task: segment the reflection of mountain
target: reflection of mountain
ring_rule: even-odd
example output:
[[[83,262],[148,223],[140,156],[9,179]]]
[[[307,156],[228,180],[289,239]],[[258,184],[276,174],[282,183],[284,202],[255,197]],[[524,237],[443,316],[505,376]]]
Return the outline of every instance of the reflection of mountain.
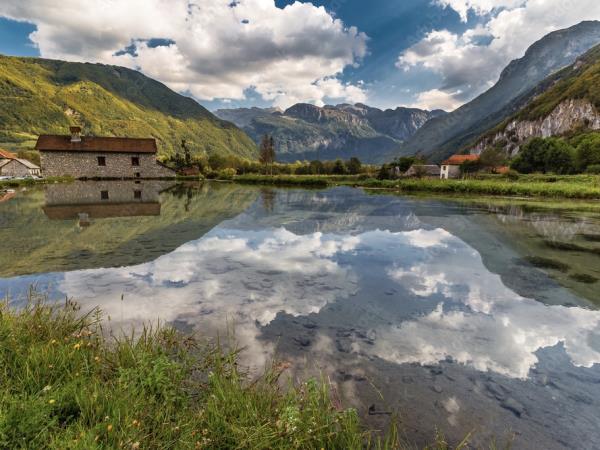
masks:
[[[136,264],[151,260],[201,236],[222,221],[241,213],[256,200],[259,191],[234,185],[214,184],[179,186],[157,195],[164,185],[147,189],[147,184],[142,184],[142,203],[146,200],[153,206],[153,199],[159,199],[160,215],[148,215],[132,217],[101,217],[109,215],[107,209],[93,210],[93,205],[99,192],[93,187],[81,192],[76,184],[62,186],[58,191],[56,186],[47,186],[49,195],[39,188],[20,195],[0,206],[0,240],[4,249],[11,251],[0,251],[0,276],[6,277],[23,274],[103,267],[115,267]],[[44,212],[45,205],[50,216],[61,209],[53,209],[59,201],[67,204],[68,220],[50,220]],[[70,213],[82,212],[80,205],[72,209],[72,204],[87,205],[82,209],[90,208],[89,226],[80,227],[81,216]],[[118,200],[117,190],[109,186],[109,199]],[[124,215],[116,205],[116,214]],[[60,189],[67,189],[67,193],[61,194]],[[78,197],[77,192],[87,194]],[[125,190],[126,195],[134,194]],[[86,182],[93,186],[95,182]]]
[[[160,207],[159,196],[160,192],[172,187],[173,183],[157,181],[145,181],[114,181],[78,182],[71,184],[58,184],[48,186],[45,191],[46,203],[43,209],[47,217],[51,220],[67,220],[77,218],[84,222],[90,219],[143,216],[160,216]],[[85,226],[89,226],[88,221]]]

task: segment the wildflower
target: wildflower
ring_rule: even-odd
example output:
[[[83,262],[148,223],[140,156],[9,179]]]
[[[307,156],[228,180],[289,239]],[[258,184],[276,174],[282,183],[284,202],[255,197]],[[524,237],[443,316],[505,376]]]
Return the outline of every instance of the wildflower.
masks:
[[[131,447],[133,449],[131,450],[136,450],[140,448],[140,443],[138,442],[134,442]]]
[[[52,369],[54,366],[55,365],[52,364],[48,365],[48,368]]]
[[[112,423],[111,425],[110,423],[107,427],[107,431],[110,432],[112,431],[113,427]]]
[[[78,343],[73,346],[73,347],[75,350],[79,350],[81,347],[81,343]]]
[[[56,344],[57,342],[57,340],[56,339],[52,339],[50,343],[51,344]]]
[[[134,419],[132,423],[133,426],[138,427],[139,427],[140,423],[138,420]]]
[[[100,358],[101,357],[97,356],[93,359],[97,362],[101,361],[100,360]]]
[[[51,399],[47,402],[50,404],[54,404],[56,402],[55,399]]]
[[[43,392],[47,392],[51,390],[51,386],[50,385],[46,385],[43,389]]]

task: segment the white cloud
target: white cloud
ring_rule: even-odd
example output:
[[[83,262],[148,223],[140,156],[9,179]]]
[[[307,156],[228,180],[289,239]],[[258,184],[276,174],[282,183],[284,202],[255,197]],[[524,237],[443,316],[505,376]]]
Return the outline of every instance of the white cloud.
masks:
[[[434,100],[436,95],[441,103],[428,105],[432,107],[464,103],[484,91],[496,82],[501,72],[511,60],[522,57],[529,46],[552,31],[572,26],[584,20],[600,19],[600,2],[595,0],[438,0],[439,4],[456,10],[465,21],[468,10],[485,18],[484,23],[461,34],[457,34],[446,30],[431,31],[419,42],[402,53],[396,65],[403,70],[424,69],[438,74],[442,79],[440,88],[419,94]],[[426,103],[417,99],[417,105]]]
[[[357,64],[367,51],[367,37],[354,27],[346,27],[342,21],[331,16],[323,7],[297,2],[284,8],[276,7],[274,0],[138,0],[64,0],[59,9],[53,0],[4,0],[0,6],[0,16],[33,23],[38,27],[31,37],[44,57],[77,61],[93,61],[139,68],[146,74],[181,92],[189,92],[197,98],[207,100],[218,98],[244,99],[246,89],[252,89],[279,106],[288,106],[297,101],[321,103],[328,97],[350,101],[360,101],[366,97],[363,87],[344,84],[338,77],[346,66]],[[152,38],[170,39],[173,44],[154,47],[145,43]],[[115,54],[135,42],[137,56],[129,54]]]
[[[410,107],[423,109],[427,110],[442,109],[446,111],[452,111],[461,106],[462,102],[455,97],[461,92],[452,92],[448,93],[438,89],[433,89],[433,90],[422,92],[418,94],[415,101]]]

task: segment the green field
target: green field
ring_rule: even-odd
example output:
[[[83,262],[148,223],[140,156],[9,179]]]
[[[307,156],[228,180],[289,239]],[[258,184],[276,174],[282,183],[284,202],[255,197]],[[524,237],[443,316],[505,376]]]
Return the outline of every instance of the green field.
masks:
[[[441,194],[547,198],[592,199],[600,199],[600,176],[592,175],[558,176],[542,175],[521,175],[516,180],[511,180],[502,176],[491,176],[480,179],[453,180],[421,179],[379,180],[362,176],[305,176],[283,175],[278,176],[254,175],[236,176],[236,181],[241,183],[292,186],[324,187],[340,185],[347,185],[372,189],[383,189],[409,193],[423,192]]]

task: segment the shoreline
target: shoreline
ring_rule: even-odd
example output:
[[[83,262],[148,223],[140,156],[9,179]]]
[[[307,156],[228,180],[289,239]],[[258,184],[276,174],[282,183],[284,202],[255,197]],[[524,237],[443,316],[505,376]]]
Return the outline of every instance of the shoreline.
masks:
[[[181,177],[164,179],[176,182],[205,181],[230,182],[249,185],[322,189],[337,186],[348,186],[374,192],[384,192],[410,194],[433,194],[450,197],[455,196],[494,197],[519,200],[543,200],[547,199],[562,200],[600,200],[600,176],[554,176],[548,175],[522,176],[517,180],[497,177],[493,178],[453,180],[421,179],[379,180],[365,175],[343,175],[339,176],[323,175],[261,175],[251,174],[237,176],[231,180],[212,179],[208,180],[201,177]],[[56,183],[70,183],[76,180],[71,177],[58,177],[54,178],[13,180],[0,180],[0,192],[15,188]],[[112,178],[107,180],[117,180]]]

